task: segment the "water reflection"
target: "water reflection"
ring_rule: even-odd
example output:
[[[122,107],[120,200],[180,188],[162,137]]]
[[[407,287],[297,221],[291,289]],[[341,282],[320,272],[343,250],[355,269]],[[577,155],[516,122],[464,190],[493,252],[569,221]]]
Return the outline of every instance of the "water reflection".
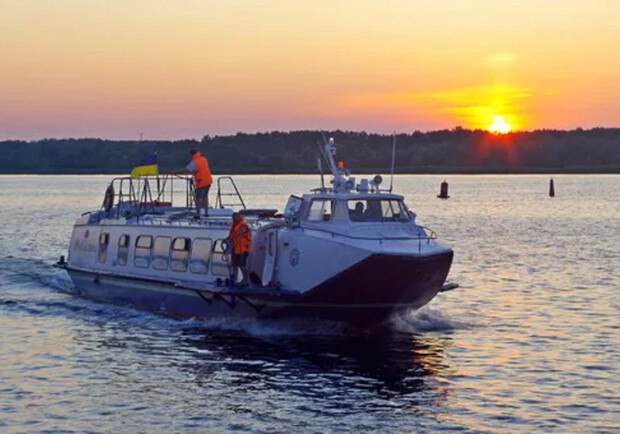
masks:
[[[371,411],[390,406],[415,409],[419,404],[439,406],[448,398],[448,384],[441,378],[448,368],[443,355],[451,343],[450,335],[414,335],[385,328],[369,333],[324,335],[300,334],[296,329],[293,335],[262,336],[250,334],[245,330],[207,329],[202,327],[188,328],[167,335],[149,327],[150,331],[126,330],[115,327],[93,335],[88,333],[82,335],[83,344],[93,346],[92,338],[99,339],[97,346],[107,355],[122,348],[124,364],[135,358],[133,363],[156,362],[158,371],[173,368],[184,372],[185,378],[169,378],[170,381],[189,381],[199,388],[207,389],[220,388],[241,393],[295,396],[308,400],[334,401],[340,410],[362,406]],[[254,328],[259,335],[263,330]]]
[[[424,224],[438,230],[455,249],[456,257],[451,274],[462,289],[435,298],[428,308],[406,317],[393,328],[366,335],[346,333],[323,325],[316,331],[274,325],[180,322],[117,306],[94,303],[68,295],[72,286],[66,274],[49,266],[65,253],[74,218],[97,204],[109,177],[22,177],[17,181],[2,177],[6,206],[0,214],[0,430],[10,432],[220,432],[281,432],[285,427],[294,432],[433,432],[441,430],[473,430],[477,432],[618,432],[618,301],[620,220],[617,207],[618,176],[556,176],[562,192],[551,202],[547,197],[548,176],[451,176],[453,193],[451,201],[432,200],[443,177],[398,175],[398,184]],[[256,207],[281,206],[290,191],[303,191],[315,184],[313,176],[242,176],[239,185]]]

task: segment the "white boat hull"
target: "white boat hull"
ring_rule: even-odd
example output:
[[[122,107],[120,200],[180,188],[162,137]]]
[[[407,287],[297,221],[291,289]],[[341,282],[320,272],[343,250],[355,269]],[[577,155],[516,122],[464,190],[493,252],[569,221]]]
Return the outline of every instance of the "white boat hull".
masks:
[[[269,319],[298,319],[303,318],[345,322],[356,326],[369,327],[380,323],[396,311],[417,309],[430,302],[435,295],[442,290],[452,259],[452,252],[429,257],[419,258],[407,256],[373,255],[303,293],[293,291],[262,289],[245,290],[192,282],[176,282],[99,273],[65,265],[75,285],[75,294],[95,300],[134,306],[141,309],[179,318],[213,319],[223,317]]]

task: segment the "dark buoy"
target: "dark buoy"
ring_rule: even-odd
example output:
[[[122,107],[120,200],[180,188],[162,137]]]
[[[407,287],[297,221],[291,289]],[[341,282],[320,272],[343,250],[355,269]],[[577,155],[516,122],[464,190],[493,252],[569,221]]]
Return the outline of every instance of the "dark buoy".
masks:
[[[448,183],[445,181],[441,182],[440,193],[437,197],[443,199],[447,199],[451,196],[448,195]]]
[[[550,197],[554,197],[555,196],[554,185],[554,180],[552,179],[550,179],[549,190],[549,195]]]

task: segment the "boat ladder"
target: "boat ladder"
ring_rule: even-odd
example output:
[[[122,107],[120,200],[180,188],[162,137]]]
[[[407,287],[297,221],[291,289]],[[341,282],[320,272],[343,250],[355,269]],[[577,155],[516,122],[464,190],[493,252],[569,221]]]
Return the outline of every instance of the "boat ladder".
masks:
[[[222,176],[217,178],[217,190],[216,207],[223,208],[228,207],[241,207],[246,210],[246,207],[244,201],[232,177],[230,176]],[[231,202],[229,203],[225,203],[223,198],[230,198]],[[228,187],[228,190],[223,191],[223,185]],[[234,198],[237,198],[236,202]]]

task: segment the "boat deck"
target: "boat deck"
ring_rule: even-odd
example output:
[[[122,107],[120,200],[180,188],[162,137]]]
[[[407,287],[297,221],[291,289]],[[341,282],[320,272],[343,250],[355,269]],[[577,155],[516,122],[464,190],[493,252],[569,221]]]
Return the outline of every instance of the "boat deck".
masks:
[[[84,214],[88,216],[87,224],[110,224],[108,223],[135,225],[189,226],[194,227],[198,226],[209,227],[216,227],[220,228],[224,226],[229,227],[232,219],[233,210],[225,208],[221,209],[213,208],[209,209],[208,216],[199,216],[195,209],[183,207],[156,207],[150,212],[133,215],[128,215],[125,217],[115,209],[108,211],[102,210]],[[271,221],[274,219],[280,220],[276,209],[248,209],[239,211],[245,216],[247,223],[251,226],[260,226],[260,222]]]

